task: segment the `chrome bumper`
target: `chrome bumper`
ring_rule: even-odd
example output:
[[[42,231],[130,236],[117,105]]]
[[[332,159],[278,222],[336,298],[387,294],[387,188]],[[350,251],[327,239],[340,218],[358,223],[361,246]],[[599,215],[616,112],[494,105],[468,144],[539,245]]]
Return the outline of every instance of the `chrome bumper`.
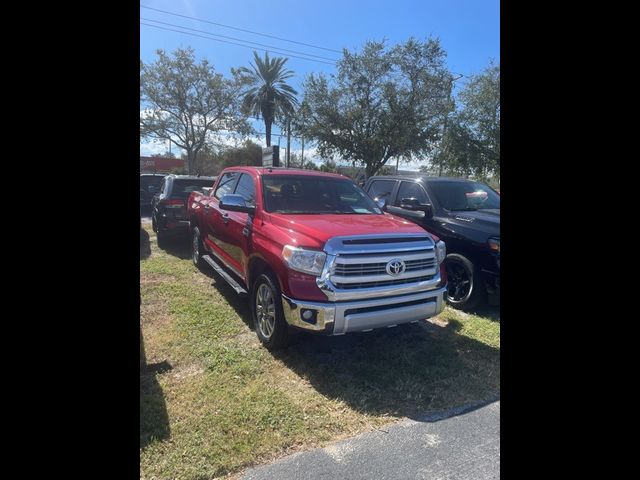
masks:
[[[311,331],[321,332],[332,335],[338,335],[358,331],[367,331],[375,328],[388,327],[429,318],[438,314],[443,310],[446,287],[443,287],[404,295],[382,298],[332,303],[314,302],[292,299],[282,294],[282,302],[285,318],[289,325]],[[314,316],[311,322],[303,320],[302,315],[303,310],[313,310]],[[406,305],[410,302],[415,303]]]

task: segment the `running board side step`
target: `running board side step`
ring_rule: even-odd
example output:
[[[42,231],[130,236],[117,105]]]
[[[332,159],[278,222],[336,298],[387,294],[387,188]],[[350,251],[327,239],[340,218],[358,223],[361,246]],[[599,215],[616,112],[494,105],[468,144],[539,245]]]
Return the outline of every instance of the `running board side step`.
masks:
[[[202,258],[204,260],[227,282],[238,294],[246,294],[247,292],[244,288],[223,269],[210,255],[203,255]]]

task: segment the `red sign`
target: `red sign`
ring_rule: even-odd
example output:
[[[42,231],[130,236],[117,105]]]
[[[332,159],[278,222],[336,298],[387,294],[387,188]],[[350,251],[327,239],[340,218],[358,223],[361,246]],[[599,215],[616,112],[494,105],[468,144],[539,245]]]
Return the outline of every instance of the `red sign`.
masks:
[[[140,172],[154,172],[169,173],[171,170],[179,168],[185,168],[185,160],[177,158],[156,157],[148,156],[140,156]]]

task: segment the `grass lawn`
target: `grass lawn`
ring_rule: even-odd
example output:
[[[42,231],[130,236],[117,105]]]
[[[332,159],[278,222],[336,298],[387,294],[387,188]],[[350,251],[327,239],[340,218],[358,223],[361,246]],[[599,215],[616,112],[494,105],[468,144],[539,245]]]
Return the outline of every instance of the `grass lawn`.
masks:
[[[141,324],[146,367],[140,374],[140,476],[144,479],[162,478],[201,479],[230,476],[247,466],[268,461],[291,452],[306,449],[377,428],[404,417],[416,417],[434,411],[489,399],[499,394],[500,322],[496,310],[479,317],[447,309],[436,319],[390,329],[328,338],[301,333],[285,352],[272,353],[261,347],[252,329],[247,297],[240,297],[213,273],[200,271],[189,260],[188,243],[170,245],[167,250],[159,250],[149,224],[143,224],[151,246],[141,250]]]

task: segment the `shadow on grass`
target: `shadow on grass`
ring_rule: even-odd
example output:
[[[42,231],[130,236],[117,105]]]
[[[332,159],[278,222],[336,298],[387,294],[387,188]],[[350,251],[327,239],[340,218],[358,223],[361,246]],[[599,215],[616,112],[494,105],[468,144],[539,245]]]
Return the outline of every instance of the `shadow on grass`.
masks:
[[[140,329],[140,449],[144,448],[153,441],[167,439],[170,434],[169,421],[163,392],[158,382],[156,375],[168,371],[173,367],[166,361],[154,364],[147,364],[142,333]]]
[[[246,325],[253,331],[254,329],[249,306],[249,297],[246,295],[239,295],[230,287],[228,283],[215,272],[207,263],[199,267],[200,272],[208,277],[212,280],[212,285],[226,300],[236,311]],[[169,254],[181,259],[191,259],[191,245],[188,239],[180,238],[168,240],[163,245],[164,251]]]
[[[251,331],[255,330],[251,316],[250,303],[249,295],[244,294],[237,294],[222,277],[220,277],[209,265],[205,265],[199,268],[201,272],[212,280],[212,285],[236,312]]]
[[[499,350],[459,334],[460,323],[453,321],[443,328],[425,321],[366,333],[354,333],[337,337],[325,337],[300,333],[298,340],[286,350],[273,353],[302,378],[310,382],[316,390],[327,397],[343,401],[355,409],[367,414],[404,416],[418,420],[428,411],[451,409],[469,403],[482,401],[499,396]]]
[[[163,250],[168,254],[176,257],[182,259],[191,259],[190,243],[189,238],[181,236],[177,236],[172,238],[167,238],[162,241],[162,246],[158,245],[159,248]]]
[[[500,323],[500,305],[495,305],[485,304],[467,312],[468,313],[486,318]]]

